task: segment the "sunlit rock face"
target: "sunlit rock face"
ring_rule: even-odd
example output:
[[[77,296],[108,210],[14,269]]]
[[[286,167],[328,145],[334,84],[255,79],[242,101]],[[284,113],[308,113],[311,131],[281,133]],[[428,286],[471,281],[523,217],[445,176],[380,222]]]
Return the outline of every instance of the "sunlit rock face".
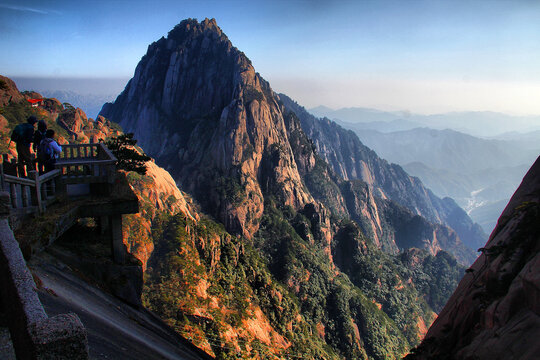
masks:
[[[538,158],[525,177],[502,214],[495,229],[477,261],[472,265],[454,293],[428,332],[423,342],[408,359],[538,359],[540,352],[540,308],[540,159]]]
[[[195,20],[184,20],[165,37],[150,45],[147,53],[140,61],[133,77],[115,103],[105,105],[100,115],[120,123],[126,132],[133,132],[146,152],[166,167],[184,190],[193,194],[205,209],[222,221],[229,231],[250,236],[256,231],[263,211],[263,194],[269,190],[284,204],[299,208],[311,201],[310,195],[302,189],[300,177],[288,141],[282,112],[275,95],[268,83],[257,74],[248,58],[232,45],[213,20],[206,19],[200,23]]]

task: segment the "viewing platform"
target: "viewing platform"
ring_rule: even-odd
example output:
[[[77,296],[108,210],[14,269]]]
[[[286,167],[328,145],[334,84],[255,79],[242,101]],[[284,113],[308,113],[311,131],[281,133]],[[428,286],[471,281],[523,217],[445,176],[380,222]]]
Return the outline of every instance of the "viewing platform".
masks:
[[[122,214],[138,213],[138,201],[122,173],[117,172],[115,166],[117,159],[103,143],[92,144],[64,145],[53,170],[44,174],[35,163],[26,167],[4,154],[0,166],[0,255],[1,317],[6,319],[0,326],[8,326],[16,358],[33,359],[51,358],[60,359],[89,359],[87,332],[79,317],[73,313],[50,316],[45,312],[36,290],[39,286],[26,266],[26,261],[49,246],[78,223],[79,219],[90,218],[98,227],[105,249],[110,243],[110,251],[105,251],[106,258],[92,265],[98,275],[104,276],[114,284],[118,283],[117,278],[129,279],[110,289],[113,294],[136,306],[140,306],[140,293],[142,289],[142,268],[128,253],[123,243],[122,224]],[[11,358],[14,354],[4,351],[0,356]],[[72,239],[77,240],[83,234],[74,234]]]
[[[0,165],[0,186],[2,190],[9,193],[10,201],[9,218],[11,227],[16,234],[25,257],[29,258],[33,252],[40,251],[59,237],[72,226],[79,218],[95,218],[104,234],[110,234],[113,260],[119,264],[125,263],[127,254],[122,238],[122,214],[138,213],[138,199],[131,190],[125,179],[117,174],[115,166],[117,159],[103,143],[88,144],[62,145],[62,151],[55,165],[55,170],[41,174],[36,165],[26,166],[17,163],[16,159],[8,159],[7,155],[3,155],[3,161]],[[30,230],[27,225],[37,218],[40,220]],[[46,231],[36,233],[36,228],[47,227]]]

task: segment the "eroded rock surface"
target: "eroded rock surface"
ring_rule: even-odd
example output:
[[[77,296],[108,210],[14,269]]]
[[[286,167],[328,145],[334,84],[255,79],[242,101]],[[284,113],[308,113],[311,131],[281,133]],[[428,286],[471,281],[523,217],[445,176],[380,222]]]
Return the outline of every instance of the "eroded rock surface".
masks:
[[[456,290],[428,332],[424,342],[406,359],[539,359],[540,353],[540,251],[540,158],[538,158],[525,177],[499,219],[498,223],[488,242],[482,250],[482,254],[469,269]]]

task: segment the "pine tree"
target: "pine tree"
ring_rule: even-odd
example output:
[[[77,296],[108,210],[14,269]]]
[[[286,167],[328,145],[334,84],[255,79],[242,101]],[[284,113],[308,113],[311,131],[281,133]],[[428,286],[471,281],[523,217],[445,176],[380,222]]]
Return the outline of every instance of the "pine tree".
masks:
[[[136,147],[137,140],[133,139],[134,133],[127,133],[119,136],[111,138],[104,143],[111,151],[117,159],[116,165],[118,169],[129,171],[134,171],[142,175],[146,174],[147,169],[145,163],[152,159],[144,153],[141,149]]]

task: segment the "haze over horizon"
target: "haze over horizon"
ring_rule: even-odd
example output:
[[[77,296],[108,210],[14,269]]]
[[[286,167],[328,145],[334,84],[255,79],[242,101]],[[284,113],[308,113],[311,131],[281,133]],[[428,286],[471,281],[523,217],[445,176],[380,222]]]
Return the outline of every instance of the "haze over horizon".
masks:
[[[442,113],[452,111],[491,111],[522,115],[540,114],[540,1],[478,1],[466,2],[430,1],[338,1],[191,1],[173,2],[115,1],[111,2],[71,1],[0,1],[0,44],[4,50],[0,63],[3,75],[27,81],[22,90],[30,86],[55,89],[70,83],[82,93],[102,90],[104,94],[119,93],[133,74],[136,65],[148,47],[185,18],[214,18],[233,43],[251,59],[255,67],[277,92],[286,93],[307,108],[323,105],[331,108],[362,107],[390,111],[408,111],[420,114]]]

